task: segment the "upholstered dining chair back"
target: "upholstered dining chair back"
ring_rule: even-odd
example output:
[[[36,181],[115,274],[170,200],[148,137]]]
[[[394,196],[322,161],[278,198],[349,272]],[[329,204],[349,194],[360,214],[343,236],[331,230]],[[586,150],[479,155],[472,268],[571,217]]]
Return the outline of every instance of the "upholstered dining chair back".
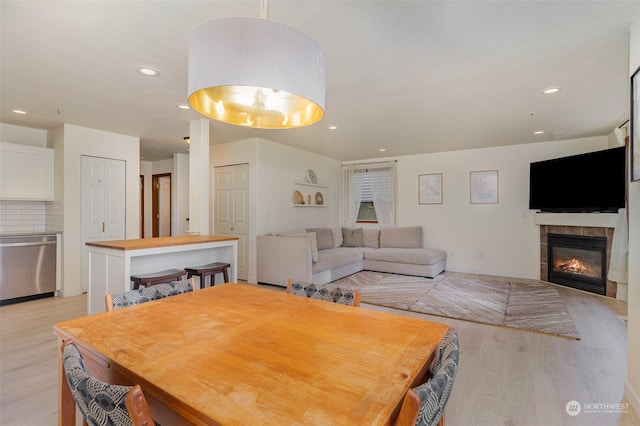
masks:
[[[191,278],[178,281],[174,281],[170,283],[158,284],[151,286],[138,288],[138,289],[120,293],[108,294],[105,297],[105,306],[107,311],[117,310],[125,307],[139,304],[192,291],[196,288],[195,283],[195,278]]]
[[[437,350],[435,358],[430,370],[430,376],[426,383],[408,391],[399,414],[396,426],[406,426],[410,425],[427,426],[444,425],[444,408],[449,398],[458,369],[459,359],[459,344],[457,332],[450,327],[443,337]]]
[[[352,306],[359,306],[360,302],[360,290],[344,289],[331,284],[318,284],[306,283],[289,279],[287,285],[286,292],[290,294],[337,303]]]
[[[150,426],[155,424],[143,393],[139,385],[131,386],[112,385],[93,377],[86,367],[84,360],[77,346],[72,341],[66,341],[63,346],[63,364],[65,376],[77,405],[83,416],[83,424],[94,426],[118,425],[123,426]]]

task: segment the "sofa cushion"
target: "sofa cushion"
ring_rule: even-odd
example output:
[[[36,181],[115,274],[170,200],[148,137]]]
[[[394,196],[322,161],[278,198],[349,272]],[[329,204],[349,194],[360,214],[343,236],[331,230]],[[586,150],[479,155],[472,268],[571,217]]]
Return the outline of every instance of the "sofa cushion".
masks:
[[[363,235],[362,228],[350,229],[342,228],[343,242],[342,247],[363,247]]]
[[[317,246],[318,250],[322,250],[332,248],[334,247],[332,232],[330,228],[307,228],[306,231],[309,232],[315,232],[316,236]]]
[[[380,248],[422,248],[423,244],[422,230],[422,226],[414,226],[410,227],[382,227],[380,234]]]
[[[315,274],[322,271],[329,270],[360,261],[363,259],[363,251],[351,248],[340,247],[324,250],[319,250],[319,258],[317,262],[313,264],[313,273]]]
[[[380,247],[379,243],[380,231],[379,229],[363,228],[363,247],[379,248]]]
[[[381,249],[366,251],[364,253],[364,258],[368,260],[381,261],[408,264],[431,265],[441,261],[446,260],[446,252],[442,250],[432,249],[380,248]]]
[[[278,233],[278,236],[295,237],[303,238],[307,238],[310,240],[312,256],[312,260],[314,263],[317,262],[319,257],[317,244],[316,235],[314,232],[306,232],[298,233],[288,232],[286,233]]]

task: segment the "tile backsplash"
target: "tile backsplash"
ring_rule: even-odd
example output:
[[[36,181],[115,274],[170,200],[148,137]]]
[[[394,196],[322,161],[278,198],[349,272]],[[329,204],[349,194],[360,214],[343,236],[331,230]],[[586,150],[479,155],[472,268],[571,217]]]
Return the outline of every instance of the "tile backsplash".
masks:
[[[0,232],[31,231],[62,231],[63,217],[63,211],[61,202],[41,201],[28,201],[0,200]]]

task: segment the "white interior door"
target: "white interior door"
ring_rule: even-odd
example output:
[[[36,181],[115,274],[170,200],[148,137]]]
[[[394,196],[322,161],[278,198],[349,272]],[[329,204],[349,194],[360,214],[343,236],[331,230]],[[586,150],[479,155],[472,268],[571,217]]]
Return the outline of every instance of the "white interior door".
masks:
[[[105,207],[104,162],[101,158],[82,156],[82,192],[83,244],[88,241],[99,241],[104,236],[105,230]]]
[[[82,156],[82,203],[81,207],[82,227],[81,241],[83,253],[82,264],[82,287],[83,291],[87,290],[89,272],[88,267],[88,249],[85,242],[92,241],[101,241],[125,239],[125,187],[126,183],[125,166],[125,161],[86,156]]]
[[[159,186],[159,237],[171,236],[171,176],[162,176],[158,178]]]
[[[105,231],[103,237],[107,240],[118,240],[125,239],[125,203],[126,181],[125,161],[120,160],[104,159],[104,170],[105,182],[104,199],[106,215],[105,220]]]
[[[247,280],[248,274],[248,257],[249,211],[248,207],[249,181],[249,164],[216,167],[214,175],[215,207],[215,235],[229,235],[238,237],[238,258],[237,273],[238,279]]]

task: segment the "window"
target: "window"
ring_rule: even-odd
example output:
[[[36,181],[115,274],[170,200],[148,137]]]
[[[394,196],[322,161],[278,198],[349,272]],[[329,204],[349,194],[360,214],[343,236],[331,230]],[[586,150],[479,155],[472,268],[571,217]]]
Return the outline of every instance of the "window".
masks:
[[[395,224],[396,186],[396,162],[385,162],[382,163],[344,165],[345,203],[345,221],[350,224],[359,222],[366,223]]]

